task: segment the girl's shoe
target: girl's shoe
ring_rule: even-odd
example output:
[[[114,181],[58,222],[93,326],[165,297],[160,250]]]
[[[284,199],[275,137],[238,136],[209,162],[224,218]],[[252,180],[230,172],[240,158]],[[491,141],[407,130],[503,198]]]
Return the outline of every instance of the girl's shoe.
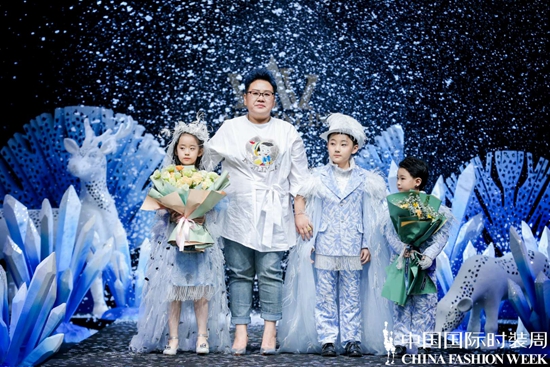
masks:
[[[196,349],[196,353],[200,355],[205,355],[209,353],[209,345],[207,339],[208,341],[208,334],[198,334],[197,342]],[[199,344],[199,339],[200,337],[204,337],[206,342]]]
[[[165,350],[164,348],[163,354],[168,355],[176,355],[178,347],[176,345],[176,348],[172,348],[170,345],[166,345]],[[169,337],[168,339],[169,343],[171,340],[178,340],[178,337]]]

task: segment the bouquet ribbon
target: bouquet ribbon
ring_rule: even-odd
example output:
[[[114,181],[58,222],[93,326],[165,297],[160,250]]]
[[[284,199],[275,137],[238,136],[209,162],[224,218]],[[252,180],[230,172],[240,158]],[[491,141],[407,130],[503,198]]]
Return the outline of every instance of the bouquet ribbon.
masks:
[[[157,194],[151,189],[150,193],[145,199],[141,208],[144,210],[155,210],[167,208],[182,215],[177,221],[177,224],[169,236],[168,241],[171,245],[177,246],[181,251],[188,252],[184,247],[187,245],[195,249],[190,252],[201,252],[214,244],[214,240],[204,226],[202,217],[210,210],[226,195],[223,193],[206,190],[199,190],[191,189],[188,193],[185,205],[177,191],[164,195]]]
[[[184,251],[185,243],[189,241],[190,235],[190,230],[195,229],[195,221],[184,216],[182,216],[178,221],[176,228],[176,242],[178,247],[180,251]]]

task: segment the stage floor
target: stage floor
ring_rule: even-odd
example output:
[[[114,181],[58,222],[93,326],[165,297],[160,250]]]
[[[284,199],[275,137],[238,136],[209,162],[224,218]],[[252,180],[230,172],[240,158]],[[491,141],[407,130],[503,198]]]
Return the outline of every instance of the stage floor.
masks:
[[[274,366],[279,367],[302,366],[382,366],[387,365],[387,356],[366,355],[360,358],[352,358],[344,356],[329,358],[314,354],[290,354],[286,353],[269,356],[264,356],[259,353],[260,349],[262,326],[258,324],[249,325],[249,333],[250,341],[246,356],[234,356],[230,354],[213,353],[205,356],[200,356],[190,352],[181,352],[174,356],[167,356],[160,353],[141,354],[131,353],[128,348],[131,338],[136,332],[136,322],[125,321],[112,323],[78,344],[71,346],[62,346],[61,350],[40,366],[54,367],[75,366],[81,367],[96,366],[141,366],[145,367],[156,366],[168,367],[177,366],[239,366]],[[516,351],[508,350],[483,351],[479,350],[456,350],[432,349],[431,358],[423,361],[412,360],[408,356],[404,362],[399,356],[389,360],[390,365],[428,366],[501,365],[517,365],[509,360],[507,354],[517,355]],[[465,358],[475,356],[479,358],[480,354],[486,357],[482,363],[471,360],[467,363]],[[500,363],[495,359],[495,355],[504,359]],[[461,364],[457,358],[464,358]],[[550,363],[546,358],[545,363]]]
[[[200,356],[189,352],[181,352],[174,356],[167,356],[160,353],[138,354],[129,352],[128,346],[132,337],[136,332],[136,324],[132,322],[117,322],[109,325],[90,337],[66,350],[62,350],[53,356],[40,366],[54,367],[73,366],[85,367],[90,366],[161,366],[165,367],[178,366],[267,366],[346,366],[385,365],[386,357],[369,355],[358,358],[339,356],[332,358],[328,358],[313,354],[281,354],[270,356],[264,356],[260,354],[261,332],[262,325],[254,325],[249,327],[249,348],[246,356],[237,356],[215,353],[204,356]],[[401,361],[396,358],[394,365],[401,365]]]

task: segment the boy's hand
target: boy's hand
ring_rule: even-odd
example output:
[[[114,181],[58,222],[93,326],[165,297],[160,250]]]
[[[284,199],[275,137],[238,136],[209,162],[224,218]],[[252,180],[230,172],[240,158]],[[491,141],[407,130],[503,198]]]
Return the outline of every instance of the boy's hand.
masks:
[[[368,248],[365,248],[361,250],[360,256],[361,264],[363,265],[370,261],[371,256],[370,252]]]
[[[432,265],[433,261],[431,258],[425,255],[424,255],[420,261],[418,262],[422,269],[422,270],[426,270],[427,269]]]

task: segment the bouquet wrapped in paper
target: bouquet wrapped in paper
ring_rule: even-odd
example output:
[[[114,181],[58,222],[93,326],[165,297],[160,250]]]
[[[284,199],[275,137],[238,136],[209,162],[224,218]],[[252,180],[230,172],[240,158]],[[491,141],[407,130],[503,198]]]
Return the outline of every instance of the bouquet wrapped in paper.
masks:
[[[226,170],[219,175],[214,172],[200,171],[193,167],[170,165],[160,170],[156,170],[151,177],[154,186],[149,192],[140,209],[147,210],[169,209],[178,214],[171,217],[177,220],[168,240],[170,244],[178,247],[180,251],[189,252],[201,252],[214,244],[214,240],[204,226],[204,217],[226,194],[222,191],[230,184]]]
[[[406,303],[407,295],[437,293],[437,287],[427,274],[421,268],[418,262],[421,256],[418,251],[419,247],[442,227],[447,220],[443,214],[439,213],[441,202],[437,197],[420,192],[411,191],[392,194],[387,197],[389,213],[392,223],[400,240],[408,246],[403,250],[409,253],[411,257],[405,258],[403,253],[391,264],[386,268],[387,278],[382,291],[382,296],[389,299],[402,306]]]

